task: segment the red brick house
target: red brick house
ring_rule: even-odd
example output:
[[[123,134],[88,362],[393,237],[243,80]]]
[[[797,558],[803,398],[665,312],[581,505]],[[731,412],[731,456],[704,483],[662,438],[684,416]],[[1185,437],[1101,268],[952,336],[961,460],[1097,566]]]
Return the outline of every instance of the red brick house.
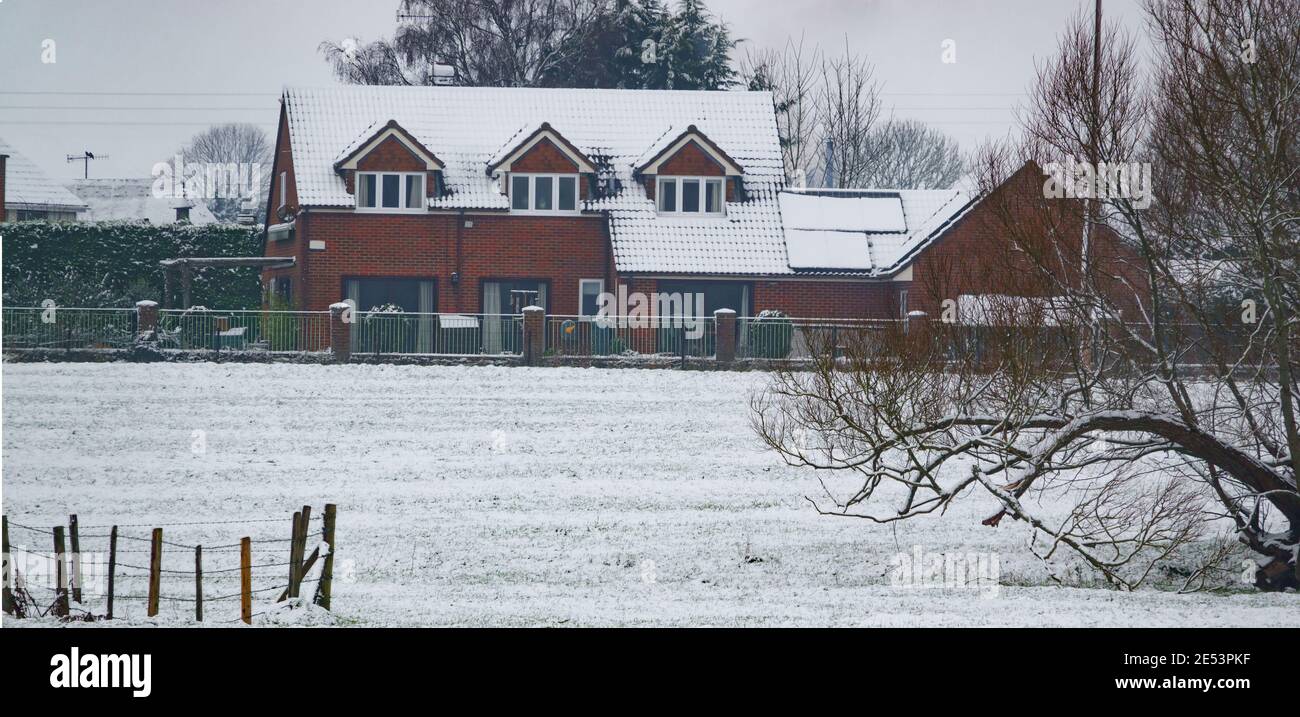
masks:
[[[318,311],[341,299],[353,298],[363,310],[387,302],[420,312],[510,313],[528,296],[555,315],[590,314],[596,293],[623,284],[631,291],[702,291],[709,311],[726,306],[746,315],[777,308],[795,316],[896,317],[910,277],[899,261],[971,203],[958,191],[882,193],[875,203],[892,224],[829,245],[825,222],[788,236],[781,209],[785,181],[772,101],[766,93],[430,87],[342,87],[285,91],[269,203],[265,256],[293,256],[293,267],[264,272],[264,283],[299,308]],[[822,261],[830,252],[875,251],[865,262],[850,260]]]
[[[727,307],[746,317],[771,308],[806,318],[896,318],[915,308],[934,309],[913,290],[935,253],[973,258],[995,237],[980,216],[983,205],[960,190],[799,191],[787,189],[772,99],[768,93],[503,88],[350,86],[326,89],[288,89],[283,97],[270,194],[264,256],[293,258],[292,265],[263,272],[266,290],[302,310],[322,310],[343,299],[364,311],[390,303],[420,313],[511,314],[534,302],[555,316],[591,315],[602,292],[703,292],[705,314]]]

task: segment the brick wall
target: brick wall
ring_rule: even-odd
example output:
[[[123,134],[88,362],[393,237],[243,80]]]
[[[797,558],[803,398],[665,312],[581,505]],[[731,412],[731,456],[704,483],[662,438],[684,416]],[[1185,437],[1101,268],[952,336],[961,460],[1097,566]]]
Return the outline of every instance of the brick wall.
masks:
[[[456,214],[354,214],[343,212],[310,212],[299,226],[298,244],[312,240],[325,241],[324,251],[309,251],[299,262],[305,278],[301,295],[304,310],[322,310],[343,298],[343,280],[358,277],[402,277],[432,279],[437,281],[437,307],[440,312],[481,312],[481,283],[486,280],[533,279],[549,281],[548,311],[554,314],[577,314],[579,279],[598,279],[606,276],[607,249],[602,217],[550,217],[468,214],[462,219]],[[452,285],[452,272],[459,274],[459,283]]]
[[[528,173],[576,173],[579,169],[550,139],[543,139],[512,163],[511,172]]]
[[[897,291],[908,285],[895,282],[784,280],[773,280],[761,278],[737,278],[735,282],[748,284],[751,290],[750,299],[752,313],[768,310],[779,310],[789,315],[802,318],[891,318],[899,315],[896,301]],[[628,292],[639,292],[649,295],[659,290],[659,279],[646,277],[622,277],[622,283],[628,286]],[[607,291],[616,290],[607,284]],[[740,312],[742,307],[730,307]]]
[[[1077,200],[1045,199],[1042,195],[1042,174],[1036,165],[1027,165],[972,209],[950,230],[915,261],[908,308],[936,316],[943,300],[966,294],[998,294],[1016,296],[1049,296],[1061,294],[1061,285],[1080,286],[1082,246],[1082,204]],[[1143,285],[1142,277],[1134,274],[1133,253],[1116,233],[1105,227],[1093,233],[1089,253],[1101,273],[1126,276],[1135,287]],[[1119,281],[1098,280],[1098,289],[1108,293],[1126,316],[1132,316],[1137,300]]]
[[[297,262],[293,268],[262,272],[262,284],[264,288],[275,278],[290,277],[294,308],[305,309],[300,300],[305,265],[307,244],[303,236],[309,218],[304,215],[296,219],[297,236],[292,240],[265,241],[263,256],[294,256]],[[280,204],[280,172],[287,172],[287,205],[297,206],[296,180],[292,158],[291,141],[286,114],[282,106],[277,138],[269,200],[267,220],[268,225],[280,223],[277,213]]]
[[[276,154],[273,160],[273,173],[271,184],[269,207],[267,218],[268,223],[278,223],[277,210],[281,205],[280,188],[281,183],[280,176],[281,172],[287,172],[287,199],[284,203],[290,206],[297,206],[296,180],[292,160],[291,143],[286,114],[282,106],[277,139]]]
[[[723,167],[719,164],[696,142],[692,140],[682,147],[671,157],[660,165],[658,173],[667,176],[674,175],[697,176],[723,176],[725,172]]]
[[[752,304],[754,313],[766,310],[780,310],[788,315],[804,318],[891,318],[899,316],[896,299],[898,289],[907,286],[893,282],[837,281],[758,281],[753,282]]]
[[[357,161],[357,167],[361,171],[414,172],[424,171],[425,163],[413,153],[399,140],[395,137],[390,136]]]

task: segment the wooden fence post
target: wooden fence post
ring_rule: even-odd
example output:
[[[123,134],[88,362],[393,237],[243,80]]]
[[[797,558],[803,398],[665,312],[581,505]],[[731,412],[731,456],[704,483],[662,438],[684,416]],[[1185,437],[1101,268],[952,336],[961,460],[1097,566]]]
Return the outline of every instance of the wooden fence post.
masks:
[[[70,543],[72,560],[71,575],[72,599],[78,603],[82,603],[82,563],[80,553],[79,531],[78,520],[76,514],[69,514]]]
[[[67,589],[67,576],[65,564],[66,557],[65,553],[64,526],[55,526],[53,530],[54,536],[54,545],[56,565],[56,597],[54,607],[54,614],[58,617],[66,617],[69,611]]]
[[[3,527],[3,612],[11,615],[15,614],[14,603],[11,589],[14,573],[11,562],[9,536],[7,516],[2,517]]]
[[[202,577],[202,558],[201,545],[196,545],[195,550],[195,617],[197,622],[203,622],[203,600]]]
[[[335,504],[325,504],[322,536],[329,549],[329,553],[326,555],[322,570],[321,580],[317,587],[315,603],[328,610],[330,606],[332,583],[332,575],[335,547],[335,525],[337,508]]]
[[[241,620],[246,624],[251,625],[252,614],[251,603],[251,538],[243,537],[240,544],[241,586]]]
[[[158,615],[162,553],[162,528],[154,528],[152,533],[148,591],[148,604],[147,615],[151,617]]]
[[[299,514],[298,529],[296,539],[295,578],[290,588],[290,597],[296,598],[300,596],[302,581],[304,577],[304,569],[303,562],[306,556],[305,550],[310,521],[311,505],[304,505]]]
[[[300,567],[300,561],[297,554],[298,542],[298,536],[301,525],[301,512],[294,512],[292,520],[291,536],[289,548],[289,558],[288,583],[286,592],[289,597],[293,597],[298,570]]]
[[[110,534],[108,569],[107,592],[107,619],[113,619],[114,594],[114,584],[116,560],[118,529],[116,525],[111,527]]]

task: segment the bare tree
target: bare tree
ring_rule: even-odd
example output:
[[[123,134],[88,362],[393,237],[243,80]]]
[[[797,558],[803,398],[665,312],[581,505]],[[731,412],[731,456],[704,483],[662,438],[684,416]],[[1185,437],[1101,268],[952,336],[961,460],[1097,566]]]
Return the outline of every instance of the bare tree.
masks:
[[[580,39],[594,29],[608,3],[604,0],[403,0],[398,11],[402,22],[392,42],[382,40],[364,45],[325,42],[319,46],[342,80],[363,84],[433,85],[437,65],[451,65],[459,84],[478,86],[535,86],[566,61],[565,53],[581,46]]]
[[[273,148],[268,136],[261,128],[251,124],[230,123],[211,127],[193,136],[180,153],[188,165],[208,165],[202,176],[202,198],[206,205],[221,222],[233,222],[237,219],[243,198],[264,196],[269,187]],[[249,186],[255,178],[259,186]]]
[[[815,46],[806,46],[802,36],[797,43],[791,37],[782,51],[771,49],[749,53],[742,62],[741,74],[750,90],[770,90],[773,94],[777,124],[787,176],[792,180],[802,175],[805,179],[815,171],[819,157],[817,111],[820,52]]]
[[[874,68],[866,58],[852,53],[846,41],[843,56],[822,58],[820,94],[817,103],[817,120],[822,146],[830,149],[820,153],[817,170],[824,183],[839,188],[861,187],[870,171],[873,158],[869,136],[881,113],[880,86],[874,76]],[[824,181],[829,174],[831,182]]]
[[[816,334],[808,340],[823,349],[810,372],[778,372],[769,391],[754,398],[755,428],[766,443],[792,464],[853,473],[861,479],[847,493],[828,488],[818,510],[885,523],[942,512],[954,501],[979,489],[999,505],[984,523],[994,527],[1008,517],[1033,529],[1032,551],[1047,561],[1065,549],[1119,587],[1134,588],[1157,576],[1178,576],[1182,590],[1224,586],[1235,546],[1256,556],[1255,583],[1264,590],[1299,586],[1300,492],[1297,487],[1295,306],[1300,305],[1300,193],[1297,186],[1300,82],[1300,6],[1286,0],[1152,0],[1146,11],[1160,62],[1151,88],[1140,81],[1133,44],[1110,26],[1095,49],[1082,15],[1065,31],[1058,56],[1041,67],[1026,124],[1028,142],[989,147],[976,161],[984,191],[979,230],[1001,239],[974,256],[950,256],[952,272],[928,265],[928,309],[941,320],[838,336],[839,355]],[[1037,160],[1057,161],[1062,153],[1115,165],[1147,157],[1155,166],[1153,207],[1133,191],[1132,176],[1097,170],[1066,179],[1090,191],[1061,199],[1052,193]],[[945,300],[956,310],[951,322],[936,308]]]
[[[965,165],[958,142],[940,131],[914,119],[890,119],[873,130],[868,137],[868,155],[874,158],[862,183],[863,187],[873,187],[907,189],[945,189],[951,187],[963,176]]]

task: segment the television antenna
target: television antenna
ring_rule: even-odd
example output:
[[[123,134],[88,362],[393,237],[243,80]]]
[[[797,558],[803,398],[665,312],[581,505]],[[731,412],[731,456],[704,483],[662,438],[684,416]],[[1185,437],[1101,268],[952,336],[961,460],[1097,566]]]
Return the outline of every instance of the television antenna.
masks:
[[[67,155],[67,162],[71,163],[76,161],[80,161],[84,163],[84,178],[88,179],[88,172],[90,162],[97,159],[108,159],[109,155],[102,154],[97,155],[89,151],[84,151],[84,153],[79,155]]]

